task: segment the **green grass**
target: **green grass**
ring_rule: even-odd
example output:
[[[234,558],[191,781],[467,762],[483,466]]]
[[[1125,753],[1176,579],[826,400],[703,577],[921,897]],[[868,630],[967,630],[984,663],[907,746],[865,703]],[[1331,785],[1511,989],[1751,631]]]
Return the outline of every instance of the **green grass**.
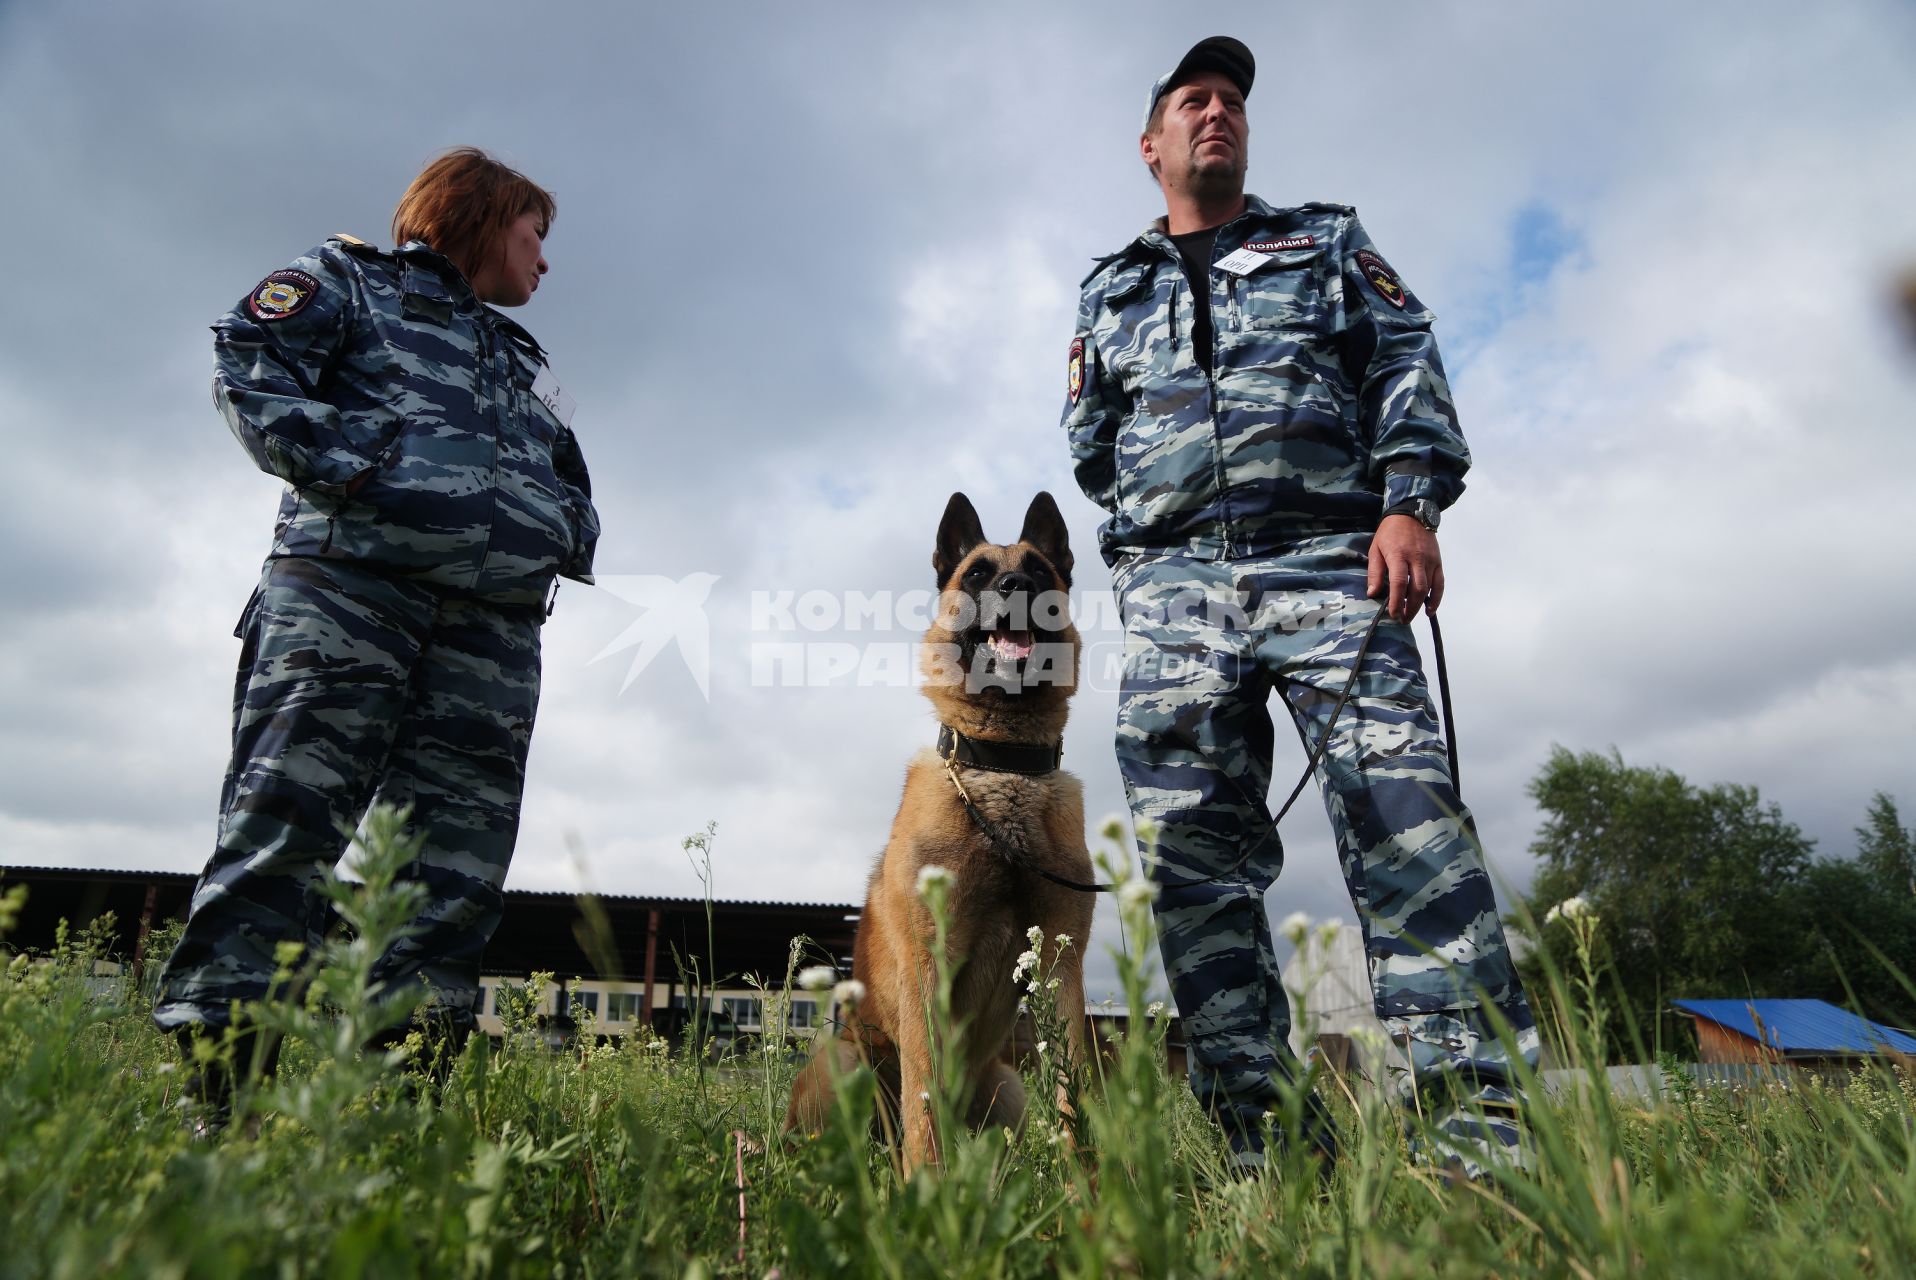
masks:
[[[215,1140],[193,1139],[181,1121],[175,1049],[149,1027],[141,992],[91,990],[92,943],[75,937],[51,957],[17,958],[0,975],[0,1276],[789,1276],[1899,1276],[1916,1269],[1916,1169],[1911,1082],[1879,1070],[1835,1089],[1673,1091],[1648,1109],[1593,1090],[1533,1106],[1534,1168],[1478,1183],[1454,1182],[1407,1154],[1402,1112],[1328,1084],[1345,1152],[1326,1190],[1301,1156],[1254,1181],[1228,1176],[1221,1143],[1181,1083],[1160,1072],[1156,1033],[1141,1027],[1095,1080],[1075,1079],[1077,1115],[1056,1109],[1050,1079],[1027,1080],[1034,1106],[1024,1133],[951,1139],[944,1174],[903,1179],[863,1122],[873,1081],[862,1071],[844,1080],[841,1123],[818,1139],[789,1145],[777,1136],[793,1065],[769,1053],[713,1066],[635,1043],[552,1054],[518,1031],[498,1051],[474,1044],[435,1103],[417,1100],[402,1063],[355,1052],[368,1034],[406,1015],[368,982],[371,957],[409,908],[389,873],[406,854],[393,825],[375,821],[366,885],[333,888],[361,935],[316,957],[286,956],[288,974],[315,977],[303,1002],[258,1012],[289,1035],[277,1082],[242,1096],[239,1122]],[[1554,1007],[1574,1011],[1598,989],[1587,974],[1563,984]],[[1147,904],[1126,904],[1134,955],[1148,925]],[[1120,959],[1134,1008],[1144,1007],[1143,975]],[[1573,1057],[1593,1019],[1558,1030]]]

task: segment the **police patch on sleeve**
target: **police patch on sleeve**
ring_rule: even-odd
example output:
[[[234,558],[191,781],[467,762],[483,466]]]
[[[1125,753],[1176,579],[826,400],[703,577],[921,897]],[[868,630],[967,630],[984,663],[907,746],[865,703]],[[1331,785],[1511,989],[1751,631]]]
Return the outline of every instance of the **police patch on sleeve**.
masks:
[[[1377,254],[1369,250],[1359,250],[1356,255],[1356,262],[1360,270],[1375,290],[1387,301],[1400,310],[1407,306],[1407,294],[1399,278]]]
[[[1070,402],[1075,405],[1080,398],[1084,383],[1084,355],[1085,343],[1083,337],[1075,338],[1070,349],[1067,380]]]
[[[248,299],[248,308],[253,317],[264,322],[283,320],[296,314],[311,302],[319,288],[318,281],[308,273],[291,268],[274,272],[264,279]]]

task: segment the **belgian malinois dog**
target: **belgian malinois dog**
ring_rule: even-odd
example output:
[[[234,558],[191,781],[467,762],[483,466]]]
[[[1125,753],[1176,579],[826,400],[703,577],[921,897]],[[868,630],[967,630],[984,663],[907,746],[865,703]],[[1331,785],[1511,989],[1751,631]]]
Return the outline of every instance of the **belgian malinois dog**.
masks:
[[[855,941],[854,974],[866,994],[802,1071],[794,1087],[785,1128],[816,1133],[828,1123],[833,1079],[868,1061],[880,1078],[882,1103],[899,1117],[905,1171],[942,1161],[930,1091],[939,1087],[933,1068],[934,1048],[961,1061],[967,1096],[948,1100],[970,1125],[1020,1125],[1026,1102],[1019,1078],[1000,1058],[1017,1019],[1020,991],[1013,972],[1032,925],[1042,930],[1042,971],[1060,979],[1058,1006],[1067,1026],[1067,1052],[1083,1062],[1084,996],[1081,959],[1092,924],[1093,897],[1047,878],[1090,881],[1080,781],[1058,767],[1069,700],[1076,688],[1080,643],[1066,607],[1073,563],[1063,520],[1052,496],[1041,491],[1031,503],[1017,542],[987,544],[978,516],[962,492],[950,497],[932,556],[940,593],[938,614],[920,646],[923,689],[940,719],[939,746],[912,759],[889,840],[871,878]],[[946,960],[952,971],[952,1028],[934,1028],[928,1015],[935,992],[934,925],[919,884],[921,871],[935,866],[948,872]]]

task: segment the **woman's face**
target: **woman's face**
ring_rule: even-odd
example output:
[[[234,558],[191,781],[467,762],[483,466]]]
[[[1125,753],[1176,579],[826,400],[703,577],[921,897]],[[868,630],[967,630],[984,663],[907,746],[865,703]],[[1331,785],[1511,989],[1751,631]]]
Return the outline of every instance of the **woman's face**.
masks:
[[[476,274],[471,283],[476,295],[485,303],[505,307],[516,307],[526,303],[538,287],[539,278],[550,270],[543,256],[543,244],[547,228],[538,211],[528,211],[520,215],[507,228],[491,263]]]

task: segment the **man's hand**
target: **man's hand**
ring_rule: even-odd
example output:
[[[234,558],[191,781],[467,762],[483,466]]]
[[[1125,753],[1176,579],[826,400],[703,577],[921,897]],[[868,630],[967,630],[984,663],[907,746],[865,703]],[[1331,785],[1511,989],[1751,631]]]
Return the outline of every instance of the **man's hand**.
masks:
[[[1434,616],[1444,593],[1444,578],[1436,535],[1418,520],[1408,515],[1385,516],[1375,533],[1369,554],[1367,595],[1378,598],[1388,585],[1387,613],[1399,623],[1411,621],[1421,606]]]

